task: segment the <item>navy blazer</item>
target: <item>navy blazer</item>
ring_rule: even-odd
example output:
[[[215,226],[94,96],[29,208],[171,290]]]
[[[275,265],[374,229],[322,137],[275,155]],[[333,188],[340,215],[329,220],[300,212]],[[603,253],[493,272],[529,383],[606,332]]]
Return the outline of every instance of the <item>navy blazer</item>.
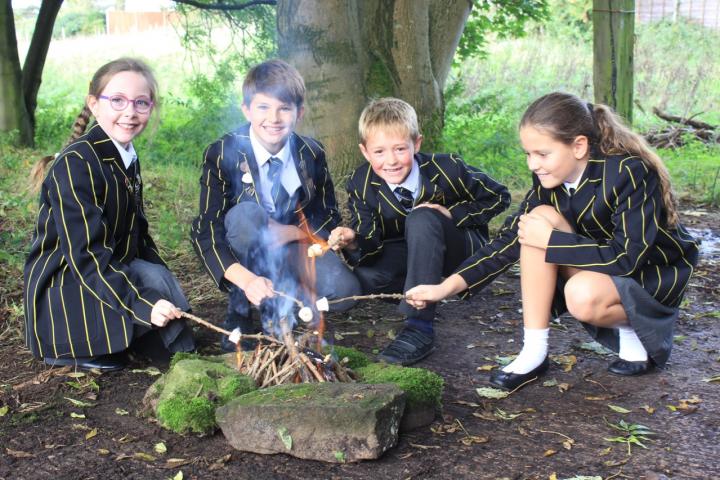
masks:
[[[414,204],[434,203],[444,206],[449,210],[456,226],[468,232],[473,230],[486,240],[488,236],[488,222],[510,205],[510,195],[506,187],[480,171],[466,164],[459,156],[452,154],[438,154],[416,153],[413,159],[418,163],[420,176],[419,192]],[[383,241],[404,238],[405,221],[408,214],[385,181],[374,172],[368,162],[355,169],[347,184],[348,204],[351,215],[350,225],[355,231],[360,254],[355,261],[361,263],[382,251]]]
[[[518,218],[541,204],[553,206],[572,226],[575,233],[553,231],[546,252],[546,262],[618,276],[629,276],[638,282],[645,290],[662,304],[673,307],[680,304],[698,257],[698,245],[681,224],[668,228],[658,176],[637,156],[610,156],[606,158],[590,159],[574,194],[570,196],[563,184],[550,190],[542,187],[537,176],[533,173],[533,185],[515,214],[508,217],[497,237],[460,266],[456,272],[463,277],[471,290],[481,289],[519,259],[520,249],[517,234]]]
[[[153,306],[160,298],[157,292],[137,285],[130,278],[128,265],[135,257],[165,265],[150,236],[142,202],[142,185],[139,162],[126,169],[116,147],[99,125],[94,124],[86,133],[64,149],[51,166],[41,186],[39,214],[28,257],[24,269],[24,291],[26,342],[33,354],[39,357],[92,356],[121,351],[127,348],[132,340],[134,323],[150,328],[150,314]],[[129,175],[134,168],[135,175]]]
[[[200,186],[199,216],[192,222],[191,241],[197,254],[215,282],[221,289],[228,290],[230,285],[224,278],[225,271],[234,263],[239,263],[227,242],[224,222],[225,214],[233,206],[241,202],[254,202],[262,206],[259,189],[260,173],[254,154],[249,135],[250,124],[246,124],[237,130],[226,134],[205,149]],[[289,206],[290,210],[283,215],[283,223],[296,225],[308,229],[314,235],[326,238],[331,230],[339,224],[340,216],[337,207],[333,184],[325,158],[325,153],[321,144],[314,139],[293,134],[289,138],[292,156],[301,182],[297,203]]]

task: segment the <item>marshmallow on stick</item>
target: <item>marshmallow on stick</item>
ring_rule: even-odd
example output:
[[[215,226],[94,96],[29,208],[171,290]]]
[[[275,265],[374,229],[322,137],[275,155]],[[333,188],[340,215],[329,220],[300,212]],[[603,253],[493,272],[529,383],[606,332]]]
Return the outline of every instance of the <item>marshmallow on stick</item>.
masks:
[[[322,246],[318,243],[314,243],[308,247],[307,255],[311,258],[315,257],[319,257],[323,255],[324,254],[324,250]]]
[[[304,307],[299,310],[298,315],[303,322],[308,323],[313,319],[313,314],[312,310],[308,307]]]
[[[242,334],[240,329],[239,328],[235,328],[230,334],[228,338],[229,341],[235,344],[237,344],[240,342]]]
[[[316,306],[317,310],[321,312],[325,311],[325,312],[329,311],[329,303],[327,297],[322,297],[316,301]]]

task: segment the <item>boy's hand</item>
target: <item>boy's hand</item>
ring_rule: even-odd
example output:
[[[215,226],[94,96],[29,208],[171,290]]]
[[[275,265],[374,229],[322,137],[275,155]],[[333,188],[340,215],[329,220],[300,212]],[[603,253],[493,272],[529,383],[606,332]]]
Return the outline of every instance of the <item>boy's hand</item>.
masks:
[[[270,219],[269,222],[268,227],[272,234],[273,244],[268,247],[272,248],[276,248],[292,242],[304,239],[306,235],[304,231],[296,226],[282,224]]]
[[[449,210],[445,207],[441,205],[432,203],[423,203],[418,205],[414,208],[418,208],[422,207],[435,209],[441,213],[449,219],[453,218]]]
[[[163,327],[167,325],[169,321],[176,319],[181,317],[181,311],[171,303],[169,301],[161,299],[156,302],[152,309],[150,318],[151,324],[159,327]]]
[[[328,243],[334,251],[348,247],[353,250],[355,238],[355,231],[351,228],[339,226],[332,230],[328,238]]]
[[[255,306],[259,306],[264,299],[274,297],[273,284],[268,278],[260,276],[255,276],[242,287],[241,287],[249,301]]]
[[[518,238],[520,244],[543,249],[547,248],[553,230],[553,226],[544,216],[534,213],[531,213],[520,216],[518,224]]]

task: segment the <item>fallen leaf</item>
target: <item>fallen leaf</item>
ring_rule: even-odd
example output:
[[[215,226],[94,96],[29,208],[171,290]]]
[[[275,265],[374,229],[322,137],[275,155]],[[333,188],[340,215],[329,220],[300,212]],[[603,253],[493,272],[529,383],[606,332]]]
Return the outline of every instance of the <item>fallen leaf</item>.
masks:
[[[584,398],[585,400],[594,401],[605,401],[616,397],[616,395],[608,394],[604,394],[606,395],[586,396]]]
[[[341,451],[337,451],[333,452],[335,459],[340,462],[343,463],[345,462],[345,452]]]
[[[563,372],[570,372],[574,366],[577,362],[577,359],[575,355],[555,355],[550,358],[556,363],[563,366]]]
[[[489,437],[473,435],[468,435],[459,440],[461,441],[460,442],[467,446],[469,446],[475,444],[479,444],[486,443],[489,441]]]
[[[542,383],[542,386],[545,387],[551,387],[556,386],[558,385],[558,381],[554,378],[553,379],[547,380]]]
[[[523,414],[521,413],[523,412],[515,413],[510,413],[506,412],[502,409],[496,408],[496,412],[495,415],[502,420],[511,421]]]
[[[292,438],[287,428],[286,427],[282,427],[277,430],[277,432],[279,437],[282,442],[287,450],[291,450],[292,448]]]
[[[501,366],[505,366],[512,362],[517,356],[518,355],[503,356],[499,356],[495,355],[494,360]]]
[[[67,373],[65,376],[76,379],[85,377],[86,375],[85,373],[81,372],[69,372],[71,373]]]
[[[85,419],[86,418],[84,414],[80,414],[73,412],[70,413],[71,418]]]
[[[483,387],[481,388],[477,388],[476,391],[479,396],[484,398],[497,399],[501,399],[507,397],[509,393],[501,390],[490,387]]]
[[[0,417],[1,417],[5,416],[8,412],[9,411],[9,407],[10,406],[6,405],[2,407],[0,407]]]
[[[159,369],[153,366],[143,369],[133,369],[132,368],[131,373],[144,373],[153,376],[161,375],[161,373]]]
[[[579,345],[579,349],[593,352],[600,355],[608,355],[613,354],[612,350],[605,347],[596,341],[590,342],[585,342]]]
[[[167,449],[166,445],[162,442],[161,442],[154,444],[154,448],[155,452],[160,453],[158,454],[163,454],[167,453]]]
[[[622,414],[624,414],[631,413],[631,410],[618,406],[610,404],[606,405],[612,410],[615,412]]]
[[[210,465],[209,470],[212,471],[217,470],[223,468],[225,468],[225,464],[232,458],[232,454],[227,454],[217,459]]]
[[[571,450],[573,445],[574,445],[574,440],[572,439],[567,439],[562,443],[564,448],[568,450]]]
[[[609,454],[612,450],[612,447],[608,447],[600,451],[599,456],[605,456]]]
[[[655,408],[649,406],[649,405],[645,405],[640,408],[644,409],[648,414],[652,414],[655,412]]]
[[[142,452],[136,452],[133,456],[133,458],[144,461],[149,462],[153,462],[157,459],[155,457],[149,454]]]
[[[457,400],[452,403],[454,403],[460,405],[468,406],[471,407],[475,408],[480,406],[480,404],[475,403],[461,400]]]
[[[84,408],[85,407],[92,407],[95,405],[90,403],[68,397],[63,397],[67,400],[74,405],[78,407]]]
[[[27,458],[34,457],[34,455],[30,453],[22,451],[16,450],[11,449],[6,447],[6,450],[7,454],[15,458]]]
[[[720,375],[715,375],[717,376],[702,379],[703,382],[712,383],[720,383]]]
[[[99,455],[107,455],[111,452],[109,450],[102,448],[98,448],[97,451]]]
[[[552,449],[547,449],[543,454],[544,457],[548,457],[553,455],[557,453],[557,451]]]
[[[498,365],[486,364],[478,367],[477,366],[477,371],[490,371],[498,367],[496,366]]]
[[[167,460],[166,461],[164,467],[165,468],[170,469],[175,468],[192,463],[192,460],[185,459],[179,458],[171,458]]]
[[[127,415],[130,413],[128,411],[118,407],[118,408],[115,409],[115,413],[118,415],[123,416]]]
[[[95,428],[93,429],[85,435],[85,439],[88,440],[92,438],[97,435],[98,431],[97,428]]]
[[[173,476],[173,480],[183,480],[184,478],[183,472],[182,471],[178,471],[174,477]]]
[[[559,384],[558,385],[558,390],[562,393],[563,393],[568,390],[569,390],[570,386],[568,383],[561,383]]]

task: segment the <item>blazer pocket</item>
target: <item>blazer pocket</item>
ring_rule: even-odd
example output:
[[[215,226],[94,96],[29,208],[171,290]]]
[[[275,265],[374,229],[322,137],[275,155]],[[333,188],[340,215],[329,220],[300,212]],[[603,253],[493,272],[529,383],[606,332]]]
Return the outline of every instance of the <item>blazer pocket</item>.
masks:
[[[84,351],[88,350],[88,343],[91,344],[97,340],[100,334],[101,320],[98,315],[97,300],[86,294],[83,294],[80,286],[75,284],[49,288],[47,297],[48,305],[48,320],[44,325],[45,331],[40,332],[44,342],[48,344],[54,344],[58,352]],[[69,349],[72,343],[73,349]]]

